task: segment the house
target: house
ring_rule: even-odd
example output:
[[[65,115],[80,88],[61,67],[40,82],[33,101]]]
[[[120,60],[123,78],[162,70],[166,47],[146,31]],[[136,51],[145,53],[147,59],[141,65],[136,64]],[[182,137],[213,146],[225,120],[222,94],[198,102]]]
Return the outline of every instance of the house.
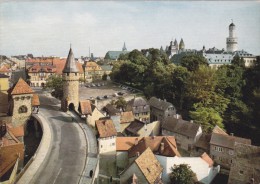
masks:
[[[162,100],[155,97],[153,97],[149,99],[148,103],[150,106],[150,116],[151,121],[157,121],[157,120],[161,122],[162,123],[166,117],[171,116],[172,118],[175,114],[176,116],[176,110],[174,106],[170,103],[165,100]]]
[[[186,121],[182,119],[173,117],[167,117],[162,125],[162,135],[165,136],[174,136],[176,140],[178,148],[181,148],[185,150],[190,150],[200,137],[202,134],[202,129],[200,125],[193,123],[193,121]]]
[[[218,164],[225,169],[230,169],[231,164],[234,162],[234,155],[235,157],[234,148],[236,143],[241,143],[249,145],[251,145],[251,141],[252,140],[243,138],[225,134],[221,133],[215,133],[213,132],[211,137],[210,144],[210,154],[214,161]]]
[[[175,165],[186,164],[191,167],[191,169],[196,175],[196,180],[200,182],[206,184],[210,184],[211,182],[219,172],[220,168],[219,166],[215,167],[213,165],[214,162],[212,160],[206,153],[204,153],[199,157],[170,157],[159,155],[155,155],[158,160],[162,166],[163,167],[162,180],[165,184],[170,182],[169,174],[171,173],[171,168]]]
[[[228,184],[256,184],[260,183],[260,147],[258,146],[254,146],[246,144],[236,143],[234,147],[234,159],[233,157],[234,162],[231,166],[229,177]]]
[[[120,110],[115,107],[115,106],[111,104],[107,104],[102,110],[106,113],[106,116],[111,116],[109,117],[116,115],[118,115],[122,112]]]
[[[160,131],[160,123],[159,121],[155,121],[151,123],[148,124],[136,119],[130,123],[129,126],[126,127],[123,133],[124,134],[128,136],[155,136],[159,135]]]
[[[24,144],[17,139],[7,127],[7,125],[1,121],[0,124],[1,133],[0,146],[0,177],[2,181],[9,180],[10,176],[10,174],[13,170],[13,167],[16,165],[17,161],[20,169],[23,165],[24,155]]]
[[[2,65],[1,67],[0,65],[0,74],[3,74],[8,76],[10,80],[10,78],[12,73],[11,69],[9,69],[6,65]]]
[[[154,155],[150,148],[147,148],[139,157],[137,154],[137,158],[134,161],[134,162],[129,165],[121,174],[120,172],[120,183],[132,183],[133,175],[135,175],[135,180],[137,180],[137,183],[148,184],[162,183],[161,182],[161,176],[163,169],[163,168],[157,159]]]
[[[90,100],[83,100],[79,102],[79,108],[78,110],[81,115],[81,117],[86,119],[86,123],[92,127],[93,129],[95,126],[95,121],[100,119],[101,118],[102,118],[106,116],[99,110],[98,109],[94,104],[92,104]]]
[[[150,107],[146,100],[141,97],[136,97],[129,101],[128,102],[126,107],[126,111],[132,111],[136,119],[140,120],[141,121],[146,123],[150,123]]]
[[[26,71],[29,77],[30,85],[30,86],[37,87],[41,87],[45,86],[48,78],[53,75],[62,75],[62,71],[66,63],[66,59],[62,59],[57,57],[42,57],[38,58],[30,58],[26,60]],[[82,65],[80,63],[76,63],[77,67],[79,71],[79,77],[82,78],[84,77]]]
[[[122,134],[128,126],[129,126],[131,122],[133,122],[135,118],[132,111],[128,111],[124,112],[121,112],[120,117],[120,128]]]
[[[116,138],[117,132],[114,125],[112,120],[110,119],[104,119],[102,120],[97,120],[95,121],[98,134],[98,144],[99,152],[100,154],[112,152],[115,152],[116,148]]]
[[[198,156],[204,153],[204,152],[209,153],[210,151],[210,145],[209,143],[211,138],[211,134],[206,133],[202,133],[202,134],[198,140],[193,146],[192,150],[191,151],[191,156]]]
[[[91,82],[96,80],[100,80],[102,79],[103,71],[101,67],[95,62],[91,61],[87,62],[83,65],[84,74],[86,82]]]
[[[141,154],[149,147],[152,151],[154,154],[165,155],[172,157],[176,156],[180,156],[180,155],[177,149],[176,144],[174,137],[170,136],[155,136],[153,137],[117,137],[116,142],[116,150],[117,154],[116,158],[117,168],[118,171],[121,171],[130,163],[135,159],[136,155]]]

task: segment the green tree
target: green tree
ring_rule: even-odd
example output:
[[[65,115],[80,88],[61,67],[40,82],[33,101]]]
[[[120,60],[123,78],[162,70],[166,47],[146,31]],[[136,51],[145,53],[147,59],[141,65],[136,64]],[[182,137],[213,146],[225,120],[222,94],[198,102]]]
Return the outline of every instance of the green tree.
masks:
[[[52,91],[52,95],[57,98],[60,99],[62,99],[63,95],[63,83],[62,78],[61,76],[53,75],[51,76],[47,79],[47,80],[46,84],[44,88],[47,89],[53,90]]]
[[[171,183],[172,184],[194,184],[195,182],[195,180],[196,174],[192,171],[190,166],[186,164],[182,164],[178,165],[174,165],[174,167],[171,167],[170,179]]]
[[[222,128],[224,128],[224,126],[222,122],[223,120],[220,115],[216,110],[211,107],[196,107],[194,111],[190,111],[190,117],[197,123],[201,125],[204,132],[206,132],[210,133],[212,130],[216,125]]]
[[[105,72],[102,76],[102,80],[106,81],[108,76]]]
[[[243,58],[241,58],[237,55],[234,55],[236,56],[232,59],[231,63],[234,65],[241,67],[245,67],[245,62]]]
[[[116,108],[121,109],[124,111],[126,108],[127,103],[125,99],[122,97],[120,97],[117,99],[118,100],[113,103],[116,105]]]
[[[181,58],[180,65],[187,68],[190,71],[196,71],[201,65],[208,66],[208,62],[207,61],[203,56],[195,54],[189,54],[187,55],[186,55]]]

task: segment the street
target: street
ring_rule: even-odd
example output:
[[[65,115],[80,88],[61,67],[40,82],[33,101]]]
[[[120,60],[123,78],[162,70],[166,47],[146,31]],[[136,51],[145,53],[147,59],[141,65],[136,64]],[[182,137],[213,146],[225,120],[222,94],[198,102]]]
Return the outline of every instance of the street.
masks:
[[[87,150],[86,147],[87,143],[82,130],[77,123],[71,116],[66,113],[60,111],[60,105],[58,100],[54,98],[50,97],[48,93],[44,93],[39,89],[37,90],[33,89],[38,93],[40,98],[41,106],[40,112],[49,123],[50,125],[53,137],[52,145],[50,145],[50,155],[44,164],[44,168],[38,176],[38,177],[34,179],[33,183],[42,184],[55,184],[63,183],[74,184],[79,182],[85,163]]]

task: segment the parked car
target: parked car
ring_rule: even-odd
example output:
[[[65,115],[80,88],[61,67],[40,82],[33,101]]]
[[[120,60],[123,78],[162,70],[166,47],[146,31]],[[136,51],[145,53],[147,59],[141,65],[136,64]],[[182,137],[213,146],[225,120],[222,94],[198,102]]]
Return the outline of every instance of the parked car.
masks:
[[[96,85],[92,83],[91,86],[93,87],[97,86]]]
[[[118,97],[118,95],[119,94],[115,93],[114,92],[113,97]]]
[[[122,92],[118,92],[118,95],[122,96],[124,93]]]

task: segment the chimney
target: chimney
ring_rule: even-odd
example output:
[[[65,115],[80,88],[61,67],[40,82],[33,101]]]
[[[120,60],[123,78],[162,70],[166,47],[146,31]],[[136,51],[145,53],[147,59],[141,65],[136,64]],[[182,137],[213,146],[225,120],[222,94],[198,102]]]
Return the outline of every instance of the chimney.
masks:
[[[134,144],[137,145],[138,143],[138,138],[136,138]]]
[[[230,136],[234,136],[234,133],[230,133]]]
[[[190,120],[190,123],[193,123],[193,120]]]
[[[164,143],[162,142],[161,141],[160,152],[163,152],[164,150]]]

